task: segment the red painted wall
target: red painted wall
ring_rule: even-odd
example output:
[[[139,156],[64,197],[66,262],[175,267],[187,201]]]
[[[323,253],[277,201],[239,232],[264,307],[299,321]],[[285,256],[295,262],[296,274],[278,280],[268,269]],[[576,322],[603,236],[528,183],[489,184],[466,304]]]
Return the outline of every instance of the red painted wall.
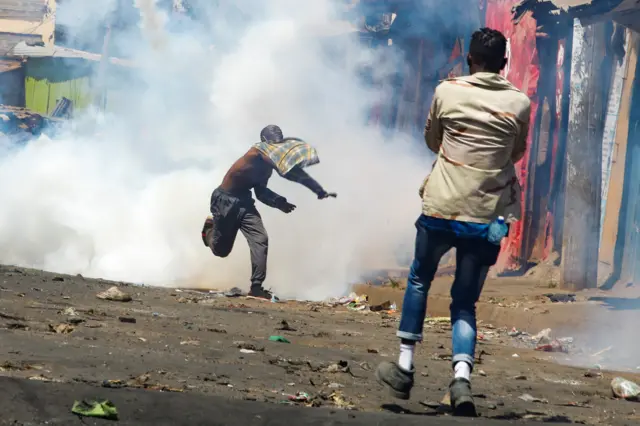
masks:
[[[513,21],[511,10],[520,0],[488,0],[486,6],[485,26],[501,31],[509,41],[509,64],[506,70],[506,78],[522,91],[528,95],[532,102],[531,123],[533,123],[538,108],[537,93],[539,75],[538,54],[536,47],[536,21],[529,16],[524,16],[516,26]],[[526,260],[522,260],[522,242],[523,226],[528,216],[527,211],[522,211],[523,219],[513,225],[508,239],[503,245],[503,249],[496,268],[500,271],[519,268]],[[524,209],[527,186],[527,176],[530,153],[528,149],[525,157],[516,167],[523,190],[522,204]],[[529,136],[529,146],[531,146],[532,131]]]

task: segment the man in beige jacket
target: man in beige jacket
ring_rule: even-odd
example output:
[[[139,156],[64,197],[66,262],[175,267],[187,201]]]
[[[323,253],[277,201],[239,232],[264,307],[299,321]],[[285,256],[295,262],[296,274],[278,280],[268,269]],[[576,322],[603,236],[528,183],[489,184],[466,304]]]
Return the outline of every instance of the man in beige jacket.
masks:
[[[452,248],[456,248],[456,272],[451,291],[452,353],[454,377],[450,385],[451,402],[455,415],[476,416],[470,385],[470,375],[474,364],[476,333],[475,307],[490,267],[495,264],[500,250],[500,241],[508,230],[508,223],[519,220],[521,190],[514,166],[525,155],[530,109],[530,99],[499,74],[506,64],[506,38],[498,31],[483,27],[472,35],[468,58],[470,76],[447,79],[436,88],[424,135],[427,147],[438,155],[432,170],[421,186],[422,214],[416,222],[417,233],[414,257],[404,298],[401,321],[397,335],[401,340],[399,362],[384,362],[378,367],[377,376],[380,382],[388,386],[396,397],[408,400],[414,381],[413,356],[416,342],[422,341],[428,291],[442,256]]]

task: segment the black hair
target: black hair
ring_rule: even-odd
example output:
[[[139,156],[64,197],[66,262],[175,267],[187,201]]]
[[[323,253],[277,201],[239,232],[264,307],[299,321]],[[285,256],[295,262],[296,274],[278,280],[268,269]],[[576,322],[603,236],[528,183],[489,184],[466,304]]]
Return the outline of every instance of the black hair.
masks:
[[[504,67],[507,61],[505,61],[507,41],[505,37],[500,31],[488,28],[482,28],[472,34],[469,50],[469,54],[473,63],[484,67],[487,71],[499,73]]]
[[[280,127],[276,125],[268,125],[261,130],[260,137],[261,142],[279,142],[283,140],[283,133]]]

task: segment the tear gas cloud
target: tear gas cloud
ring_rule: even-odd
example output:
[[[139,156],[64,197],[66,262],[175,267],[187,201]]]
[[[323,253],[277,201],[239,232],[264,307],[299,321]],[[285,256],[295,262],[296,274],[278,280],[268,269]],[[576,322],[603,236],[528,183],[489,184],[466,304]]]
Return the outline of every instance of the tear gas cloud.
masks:
[[[209,196],[231,164],[255,142],[263,125],[279,124],[286,135],[304,138],[317,148],[322,162],[308,170],[327,190],[338,192],[339,198],[319,201],[309,190],[274,175],[269,186],[299,207],[289,215],[257,203],[270,236],[269,270],[266,285],[286,297],[316,299],[341,294],[366,271],[396,265],[397,255],[411,253],[414,235],[413,223],[421,210],[417,190],[431,164],[429,153],[413,136],[383,135],[381,129],[365,124],[370,108],[388,95],[384,88],[363,85],[360,75],[363,66],[370,66],[378,78],[395,71],[400,59],[382,61],[380,51],[363,47],[354,36],[323,36],[324,31],[336,22],[335,4],[329,0],[302,2],[298,0],[244,1],[238,3],[245,14],[241,19],[219,11],[208,14],[208,25],[173,25],[152,0],[138,0],[142,36],[114,34],[113,45],[126,48],[137,67],[122,73],[108,69],[109,100],[106,114],[91,110],[76,118],[54,140],[43,136],[21,148],[3,145],[0,161],[0,193],[3,199],[0,221],[0,262],[60,272],[156,285],[228,288],[234,286],[248,289],[250,268],[247,244],[239,233],[233,253],[226,259],[215,258],[202,243],[198,233],[209,210]],[[57,18],[76,39],[82,39],[84,30],[96,28],[115,2],[74,0],[72,13],[60,13]]]

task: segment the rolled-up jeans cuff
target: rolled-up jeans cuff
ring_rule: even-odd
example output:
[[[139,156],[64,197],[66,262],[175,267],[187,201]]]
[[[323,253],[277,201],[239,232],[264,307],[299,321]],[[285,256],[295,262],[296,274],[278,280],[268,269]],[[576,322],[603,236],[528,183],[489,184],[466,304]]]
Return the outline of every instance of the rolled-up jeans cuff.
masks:
[[[452,360],[452,364],[454,367],[456,363],[461,361],[465,362],[470,365],[471,369],[472,370],[473,370],[474,364],[474,358],[471,356],[467,354],[458,354],[453,356]]]
[[[417,334],[401,331],[397,331],[396,336],[402,339],[404,339],[418,342],[422,342],[422,338],[423,338],[422,334]]]

